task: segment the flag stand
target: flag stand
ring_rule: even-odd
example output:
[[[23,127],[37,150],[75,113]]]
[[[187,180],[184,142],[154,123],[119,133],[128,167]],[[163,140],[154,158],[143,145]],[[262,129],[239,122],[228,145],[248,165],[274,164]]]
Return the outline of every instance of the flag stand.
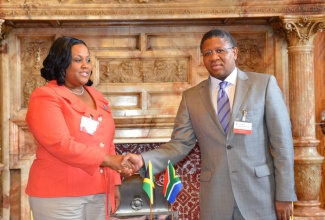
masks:
[[[152,213],[152,204],[150,202],[150,220],[154,219],[153,218]]]
[[[171,203],[171,208],[172,220],[174,220],[174,216],[173,207],[173,203]]]
[[[182,183],[179,178],[176,174],[175,170],[172,164],[169,159],[168,164],[168,165],[166,169],[164,177],[163,192],[164,197],[165,197],[170,204],[172,220],[174,220],[173,204],[179,192],[181,191],[182,187]]]
[[[150,220],[154,219],[153,218],[152,213],[152,206],[154,202],[155,198],[154,199],[155,195],[154,187],[155,189],[154,181],[153,170],[151,161],[149,159],[148,164],[148,165],[142,187],[143,189],[147,194],[149,198],[150,212]]]

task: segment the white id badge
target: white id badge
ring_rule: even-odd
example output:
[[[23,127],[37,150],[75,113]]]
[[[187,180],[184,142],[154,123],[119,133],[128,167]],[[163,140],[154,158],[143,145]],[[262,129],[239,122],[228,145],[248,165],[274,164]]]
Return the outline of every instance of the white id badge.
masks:
[[[234,124],[234,133],[239,134],[248,134],[246,135],[252,134],[252,124],[251,122],[241,121],[235,121]]]
[[[95,131],[96,131],[99,124],[99,122],[92,119],[93,118],[87,118],[89,117],[82,116],[80,126],[80,130],[89,134],[94,135]]]

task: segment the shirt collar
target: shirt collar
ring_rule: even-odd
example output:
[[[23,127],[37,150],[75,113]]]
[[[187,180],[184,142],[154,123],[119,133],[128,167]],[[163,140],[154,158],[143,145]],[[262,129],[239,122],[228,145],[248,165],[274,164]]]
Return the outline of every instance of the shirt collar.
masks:
[[[236,85],[237,75],[237,68],[235,68],[228,76],[224,81],[228,82],[228,84],[235,85]],[[222,81],[218,79],[217,78],[213,77],[211,77],[210,75],[211,84],[212,88],[219,88],[219,83]]]

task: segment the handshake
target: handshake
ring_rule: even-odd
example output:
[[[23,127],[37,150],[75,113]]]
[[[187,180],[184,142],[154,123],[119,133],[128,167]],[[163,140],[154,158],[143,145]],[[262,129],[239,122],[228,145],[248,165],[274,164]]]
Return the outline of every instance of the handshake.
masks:
[[[117,171],[119,173],[124,177],[128,177],[132,175],[133,175],[133,173],[137,171],[144,165],[144,161],[141,155],[139,154],[135,154],[129,153],[125,155],[105,155],[103,162],[102,161],[101,166],[105,166]]]

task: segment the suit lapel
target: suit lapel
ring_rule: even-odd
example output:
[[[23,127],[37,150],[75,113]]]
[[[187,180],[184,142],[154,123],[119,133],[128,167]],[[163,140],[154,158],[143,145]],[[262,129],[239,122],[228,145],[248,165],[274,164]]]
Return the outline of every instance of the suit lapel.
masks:
[[[52,88],[57,94],[69,102],[70,102],[70,106],[76,110],[76,111],[81,112],[86,116],[88,117],[90,116],[89,109],[85,103],[84,103],[77,97],[70,92],[69,91],[65,86],[58,86],[55,80],[53,80],[48,83],[48,86]]]
[[[206,109],[210,115],[213,120],[222,131],[223,131],[223,128],[218,118],[211,100],[210,85],[210,79],[206,80],[206,83],[203,84],[200,91],[201,98]]]
[[[234,100],[230,125],[230,130],[228,131],[232,131],[234,122],[236,119],[235,117],[241,109],[240,108],[240,107],[242,104],[247,92],[250,85],[247,81],[248,78],[246,74],[240,70],[238,68],[238,73],[237,78],[235,95]]]
[[[247,81],[248,78],[246,74],[242,71],[238,69],[238,73],[237,77],[236,88],[233,106],[231,115],[231,119],[228,133],[232,132],[235,119],[235,117],[238,113],[243,102],[250,85]],[[223,128],[218,118],[212,103],[211,101],[210,84],[210,79],[208,79],[202,86],[200,91],[201,97],[201,98],[206,109],[210,115],[213,120],[223,132]]]

